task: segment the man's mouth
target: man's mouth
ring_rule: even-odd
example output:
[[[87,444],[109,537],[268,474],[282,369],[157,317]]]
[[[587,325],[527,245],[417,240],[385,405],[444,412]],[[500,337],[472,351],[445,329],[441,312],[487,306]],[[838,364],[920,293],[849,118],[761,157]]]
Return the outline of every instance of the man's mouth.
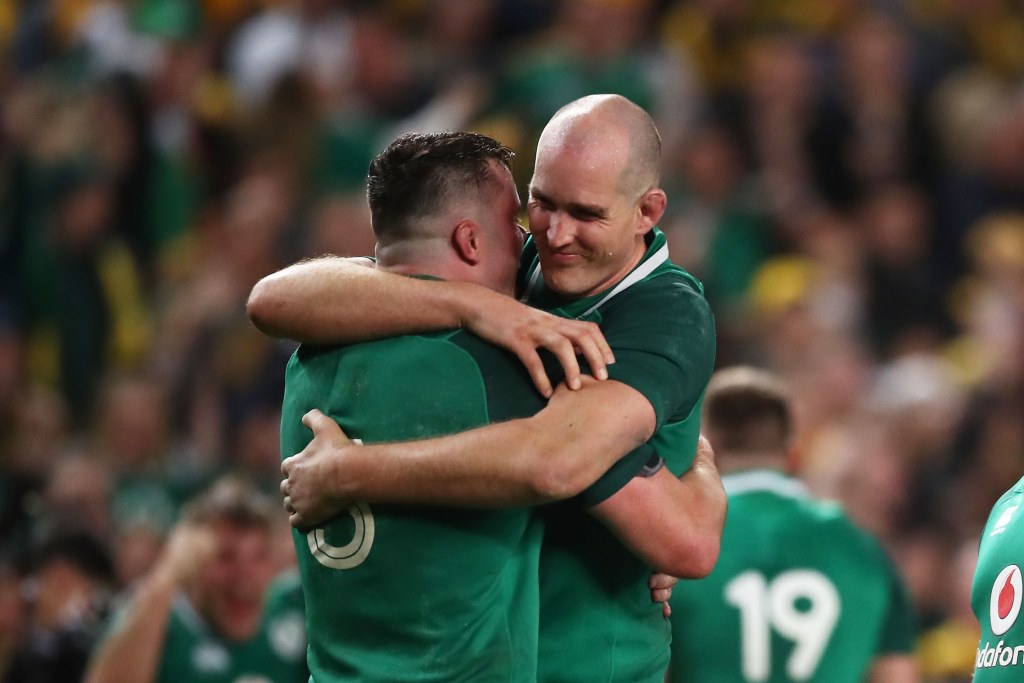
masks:
[[[577,253],[561,252],[550,252],[550,258],[553,263],[560,265],[566,265],[574,263],[582,259],[582,255]]]

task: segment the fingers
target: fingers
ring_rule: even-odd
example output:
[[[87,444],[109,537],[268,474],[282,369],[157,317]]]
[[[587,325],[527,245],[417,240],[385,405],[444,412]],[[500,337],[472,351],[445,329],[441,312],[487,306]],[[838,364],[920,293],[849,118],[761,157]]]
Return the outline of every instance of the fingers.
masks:
[[[335,420],[326,415],[317,409],[312,409],[303,416],[302,423],[314,432],[314,439],[323,436],[331,437],[332,433],[343,439],[349,439]]]
[[[648,580],[648,586],[651,592],[651,598],[653,603],[662,603],[663,609],[663,616],[667,619],[671,613],[671,608],[668,601],[671,597],[673,588],[678,582],[678,578],[662,573],[653,573]]]
[[[302,424],[308,428],[315,431],[314,424],[318,419],[325,417],[321,411],[317,409],[312,409],[303,415],[302,420]]]
[[[572,343],[562,337],[556,337],[546,344],[545,347],[554,354],[557,358],[564,371],[566,385],[571,389],[579,389],[581,384],[579,363]]]
[[[679,579],[676,577],[662,573],[654,573],[649,577],[648,586],[652,591],[660,589],[671,589],[678,583]]]
[[[713,464],[715,463],[715,454],[712,446],[709,440],[702,434],[698,437],[696,457],[704,460]]]
[[[596,323],[581,323],[573,321],[573,324],[578,326],[576,335],[572,336],[573,342],[578,351],[586,360],[591,369],[592,375],[598,379],[607,379],[608,375],[606,366],[615,363],[615,358],[612,350],[600,329]]]
[[[552,386],[550,380],[547,375],[542,362],[538,354],[534,348],[530,347],[521,352],[517,352],[517,356],[526,368],[534,384],[540,393],[546,398],[550,398],[553,392]]]
[[[597,341],[592,337],[585,337],[577,342],[577,348],[578,354],[583,356],[590,368],[593,376],[600,380],[607,379],[608,375],[607,366],[608,360]]]

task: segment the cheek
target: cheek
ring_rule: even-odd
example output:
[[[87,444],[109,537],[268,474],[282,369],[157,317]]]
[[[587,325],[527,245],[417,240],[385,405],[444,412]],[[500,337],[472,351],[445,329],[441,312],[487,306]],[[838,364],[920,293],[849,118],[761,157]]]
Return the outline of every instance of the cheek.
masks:
[[[532,207],[527,209],[527,215],[529,223],[529,231],[536,237],[538,232],[542,232],[547,229],[550,217],[550,213],[537,207]]]

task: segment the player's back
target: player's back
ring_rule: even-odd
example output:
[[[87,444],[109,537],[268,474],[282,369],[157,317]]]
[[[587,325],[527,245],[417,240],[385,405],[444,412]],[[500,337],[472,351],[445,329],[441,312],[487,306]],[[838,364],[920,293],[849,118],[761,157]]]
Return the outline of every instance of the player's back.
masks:
[[[540,530],[529,509],[475,510],[427,506],[358,504],[323,525],[294,535],[307,603],[310,672],[317,683],[345,681],[481,681],[507,683],[532,681],[536,677],[537,571]],[[402,337],[341,348],[301,347],[289,363],[282,419],[282,448],[285,455],[303,449],[312,436],[299,422],[303,413],[316,406],[338,421],[350,436],[366,443],[410,440],[455,432],[537,411],[543,404],[519,362],[465,332]]]
[[[720,558],[712,574],[704,580],[679,582],[672,597],[673,644],[670,682],[760,683],[806,682],[839,683],[864,681],[875,656],[910,651],[914,627],[905,592],[884,551],[871,536],[854,526],[837,505],[811,499],[800,482],[772,470],[755,470],[723,478],[730,499]]]

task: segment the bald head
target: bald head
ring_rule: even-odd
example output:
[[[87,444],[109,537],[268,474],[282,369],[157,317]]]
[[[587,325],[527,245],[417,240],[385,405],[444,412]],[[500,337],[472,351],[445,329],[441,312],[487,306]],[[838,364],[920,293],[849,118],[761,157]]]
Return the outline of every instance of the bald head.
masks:
[[[614,157],[622,165],[619,177],[619,189],[626,196],[637,196],[658,185],[660,177],[661,153],[661,138],[651,117],[644,109],[622,96],[611,94],[598,94],[577,99],[558,110],[542,132],[538,148],[538,156],[544,148],[571,148],[585,164],[589,158],[599,152],[614,151]]]

